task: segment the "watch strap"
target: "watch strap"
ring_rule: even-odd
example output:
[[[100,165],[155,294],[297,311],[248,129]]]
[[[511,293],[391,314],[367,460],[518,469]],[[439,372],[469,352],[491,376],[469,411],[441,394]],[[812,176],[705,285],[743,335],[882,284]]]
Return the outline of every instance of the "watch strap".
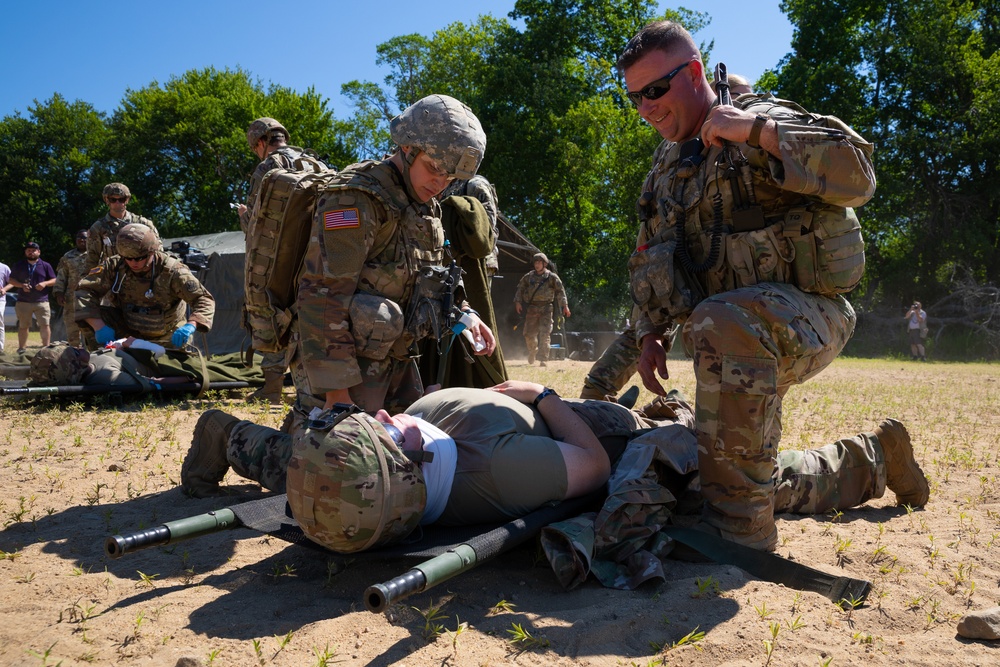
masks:
[[[541,401],[547,397],[551,395],[558,396],[557,392],[552,388],[546,387],[543,391],[539,393],[533,401],[532,406],[537,409]]]
[[[761,149],[761,146],[759,142],[761,132],[769,120],[768,116],[762,115],[757,115],[754,120],[747,142],[747,145],[755,149]]]

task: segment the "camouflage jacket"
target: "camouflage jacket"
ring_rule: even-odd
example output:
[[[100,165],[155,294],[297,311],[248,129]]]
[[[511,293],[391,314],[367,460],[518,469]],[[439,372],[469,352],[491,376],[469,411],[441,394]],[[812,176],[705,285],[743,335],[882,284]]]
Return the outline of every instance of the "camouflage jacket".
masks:
[[[65,253],[59,261],[56,271],[57,278],[52,290],[53,295],[69,294],[67,305],[72,306],[74,299],[73,295],[86,267],[86,252],[73,248]]]
[[[792,103],[766,96],[744,95],[737,101],[745,110],[776,120],[781,154],[779,158],[744,144],[732,145],[749,159],[746,167],[729,176],[721,147],[700,148],[700,144],[663,142],[657,150],[638,204],[640,223],[636,249],[629,261],[632,296],[643,312],[636,324],[637,340],[650,333],[662,334],[675,322],[682,322],[701,298],[760,282],[792,283],[810,292],[801,282],[802,267],[794,265],[797,247],[788,219],[791,211],[806,211],[806,216],[835,216],[856,227],[855,242],[860,242],[860,229],[850,207],[863,205],[873,195],[876,182],[871,157],[873,146],[835,117],[811,114]],[[689,271],[677,256],[679,246],[683,246],[696,269],[710,257],[717,218],[723,231],[715,242],[718,247],[715,262],[704,271]],[[760,224],[734,229],[734,212],[741,214],[739,202],[757,204]],[[746,182],[752,183],[748,199]],[[799,251],[799,261],[808,259]]]
[[[142,275],[134,274],[121,258],[116,256],[89,271],[80,281],[76,293],[75,321],[82,324],[89,318],[102,318],[101,307],[102,297],[107,296],[113,309],[117,310],[133,335],[148,340],[163,339],[190,319],[196,322],[196,328],[201,331],[211,330],[215,309],[215,299],[182,262],[162,252],[156,252],[150,271]],[[188,305],[192,311],[189,318],[187,314]]]
[[[546,270],[541,274],[531,271],[524,275],[519,282],[514,299],[515,303],[520,302],[526,307],[535,306],[545,306],[555,303],[558,310],[562,311],[568,304],[563,284],[558,275],[551,271]]]
[[[116,245],[117,235],[122,226],[132,223],[140,223],[148,226],[158,233],[154,223],[148,219],[128,211],[127,210],[121,221],[107,214],[91,226],[87,242],[86,265],[87,271],[97,266],[102,262],[118,254]]]
[[[294,159],[303,154],[304,150],[294,146],[282,146],[265,157],[257,166],[252,174],[246,204],[246,211],[239,217],[241,229],[247,233],[250,221],[250,217],[264,177],[269,171],[275,168],[281,168],[288,169],[292,168]]]
[[[494,276],[498,270],[498,252],[495,241],[499,239],[498,220],[499,211],[498,198],[494,187],[484,176],[476,175],[471,180],[455,180],[437,197],[442,201],[449,196],[457,195],[474,197],[481,202],[489,218],[494,235],[494,246],[492,252],[485,259],[486,268],[488,276]]]
[[[362,379],[358,364],[349,308],[356,293],[387,298],[406,313],[421,267],[441,265],[445,261],[444,232],[440,221],[441,207],[435,198],[424,204],[410,200],[399,172],[389,161],[369,162],[348,166],[326,191],[319,194],[309,243],[299,277],[297,335],[293,333],[291,345],[297,345],[311,391],[318,394],[359,385]]]

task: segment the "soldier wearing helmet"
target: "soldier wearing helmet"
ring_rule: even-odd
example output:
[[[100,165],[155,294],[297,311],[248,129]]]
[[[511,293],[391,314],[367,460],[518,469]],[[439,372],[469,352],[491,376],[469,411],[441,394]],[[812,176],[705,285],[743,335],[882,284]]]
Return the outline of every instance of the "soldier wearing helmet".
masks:
[[[338,403],[355,403],[371,413],[383,407],[397,413],[422,394],[424,390],[412,357],[413,344],[431,333],[416,326],[416,313],[409,308],[420,274],[452,263],[446,252],[440,205],[436,197],[453,178],[471,178],[479,167],[486,145],[486,136],[474,112],[456,99],[442,95],[432,95],[419,100],[390,122],[390,131],[399,148],[386,160],[362,162],[348,167],[318,195],[311,236],[299,280],[297,321],[293,326],[290,359],[301,414]],[[496,344],[492,333],[462,300],[454,302],[473,317],[472,331],[487,343],[477,354],[491,354]]]
[[[98,344],[103,345],[117,338],[132,336],[169,347],[182,348],[196,330],[207,331],[211,328],[215,310],[214,298],[183,263],[163,252],[161,242],[154,229],[138,222],[123,226],[117,236],[118,254],[93,268],[81,279],[76,292],[76,319],[82,330],[93,330]],[[100,305],[105,296],[109,305]]]
[[[288,145],[290,138],[288,130],[274,118],[264,117],[252,121],[247,130],[247,140],[250,148],[260,161],[252,175],[246,204],[240,204],[237,208],[241,227],[249,239],[259,235],[250,228],[254,223],[254,208],[264,176],[274,168],[294,169],[295,160],[307,152],[304,148]],[[285,350],[264,353],[260,364],[265,378],[265,384],[249,395],[246,400],[251,401],[264,399],[273,404],[280,404],[285,373],[287,369],[286,354]]]
[[[532,259],[534,269],[523,276],[518,285],[514,299],[515,309],[518,314],[525,313],[523,332],[528,354],[529,364],[535,364],[536,354],[541,366],[546,366],[551,345],[550,338],[553,325],[553,304],[567,317],[571,315],[562,281],[557,274],[548,269],[549,260],[543,252],[535,253]]]
[[[105,186],[102,193],[104,201],[109,207],[108,213],[90,227],[86,247],[85,271],[89,271],[106,259],[118,254],[117,247],[117,236],[122,227],[131,223],[141,223],[152,229],[159,239],[155,224],[150,220],[126,210],[131,197],[130,189],[122,183],[113,182]]]
[[[52,290],[52,294],[63,309],[63,320],[66,330],[66,339],[71,345],[79,346],[81,342],[80,330],[76,322],[74,313],[75,303],[75,291],[81,277],[86,271],[86,248],[89,232],[85,229],[80,229],[75,236],[75,247],[65,253],[59,261],[56,270],[56,281]]]

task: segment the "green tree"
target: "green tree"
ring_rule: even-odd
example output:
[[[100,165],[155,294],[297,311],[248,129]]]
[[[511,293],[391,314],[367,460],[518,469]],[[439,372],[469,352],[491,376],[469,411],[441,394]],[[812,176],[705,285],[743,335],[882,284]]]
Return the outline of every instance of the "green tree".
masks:
[[[273,84],[265,90],[261,83],[252,81],[247,72],[209,69],[189,71],[161,86],[155,82],[138,91],[129,91],[109,123],[116,140],[110,143],[107,157],[117,179],[128,184],[134,196],[136,209],[162,226],[166,237],[238,229],[237,216],[229,209],[230,202],[244,202],[249,178],[258,161],[247,145],[245,130],[254,117],[273,116],[290,130],[292,144],[310,147],[335,165],[350,162],[350,152],[336,138],[332,113],[312,88],[302,94]]]
[[[27,118],[17,113],[0,121],[0,207],[4,212],[0,240],[0,252],[4,258],[21,259],[24,241],[35,240],[42,246],[43,257],[54,264],[65,250],[70,249],[75,231],[90,226],[99,211],[102,171],[96,159],[108,137],[103,115],[87,103],[80,101],[70,103],[57,93],[49,100],[29,106]]]

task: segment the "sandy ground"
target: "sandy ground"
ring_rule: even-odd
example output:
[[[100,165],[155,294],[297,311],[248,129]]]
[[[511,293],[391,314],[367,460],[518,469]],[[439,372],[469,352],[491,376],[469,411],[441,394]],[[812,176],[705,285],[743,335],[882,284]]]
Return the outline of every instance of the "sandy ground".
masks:
[[[157,405],[0,405],[0,550],[0,664],[5,665],[459,665],[1000,665],[1000,642],[970,641],[956,636],[956,623],[965,612],[1000,605],[1000,481],[997,476],[1000,412],[996,366],[840,361],[786,398],[783,447],[807,447],[870,428],[887,415],[906,421],[933,489],[927,508],[911,512],[895,506],[893,494],[837,516],[780,517],[780,554],[827,571],[872,580],[873,592],[866,606],[845,613],[818,594],[802,593],[755,579],[730,566],[668,562],[669,580],[633,591],[606,590],[592,579],[573,591],[563,592],[533,543],[375,615],[363,609],[363,589],[406,571],[411,563],[359,556],[347,560],[240,529],[110,560],[103,553],[104,538],[260,496],[259,489],[230,474],[231,499],[189,500],[177,488],[180,466],[199,413],[213,405],[275,425],[281,416],[225,399]],[[537,379],[571,396],[589,364],[562,360],[543,370],[513,361],[512,376]],[[690,392],[694,384],[684,362],[672,362],[673,382]],[[515,623],[535,640],[511,643]],[[695,628],[705,636],[698,641],[684,640]]]

